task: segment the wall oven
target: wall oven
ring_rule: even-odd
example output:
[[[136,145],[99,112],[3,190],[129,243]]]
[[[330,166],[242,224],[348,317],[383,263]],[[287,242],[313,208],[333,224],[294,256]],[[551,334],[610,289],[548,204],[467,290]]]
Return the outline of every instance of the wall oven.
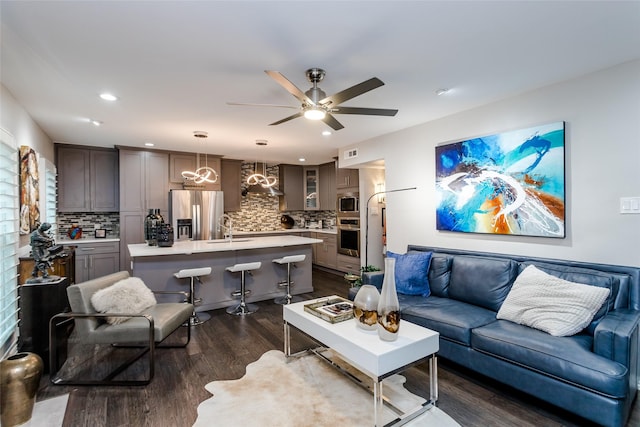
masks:
[[[351,193],[346,193],[338,194],[337,199],[337,207],[338,215],[344,215],[357,216],[359,212],[359,196],[357,192],[353,192]]]
[[[338,253],[354,257],[360,257],[360,220],[356,217],[338,217],[337,240],[337,249]]]

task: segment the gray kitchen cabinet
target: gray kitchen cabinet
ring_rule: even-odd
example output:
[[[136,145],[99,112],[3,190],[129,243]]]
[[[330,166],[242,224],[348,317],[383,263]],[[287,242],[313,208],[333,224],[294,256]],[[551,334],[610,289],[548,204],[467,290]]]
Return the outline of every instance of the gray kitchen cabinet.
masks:
[[[350,273],[360,275],[360,258],[353,257],[341,254],[337,254],[337,270],[346,273]]]
[[[170,153],[169,177],[171,183],[178,183],[180,184],[184,182],[184,179],[182,175],[182,171],[186,170],[193,171],[196,169],[197,157],[195,153]]]
[[[120,149],[120,210],[125,212],[142,211],[146,213],[148,209],[160,209],[163,216],[168,214],[168,185],[169,181],[168,170],[168,153],[127,150]]]
[[[319,171],[318,167],[303,167],[304,175],[304,195],[305,201],[304,206],[304,210],[319,210],[319,191],[320,193],[319,184]]]
[[[305,206],[304,202],[305,198],[303,185],[304,181],[303,174],[303,167],[298,165],[281,164],[279,167],[279,188],[284,194],[283,196],[279,196],[279,207],[280,211],[285,211],[304,210]]]
[[[222,183],[221,187],[223,192],[224,202],[224,211],[239,211],[241,208],[241,193],[242,189],[241,166],[242,162],[241,160],[221,159],[221,179]]]
[[[58,188],[58,212],[114,212],[119,210],[118,161],[118,154],[116,150],[81,147],[57,146]]]
[[[79,283],[116,272],[120,270],[120,255],[119,242],[89,242],[85,243],[73,242],[78,245],[75,250],[76,255],[75,268],[76,283]]]
[[[161,214],[168,223],[169,155],[163,152],[129,150],[120,148],[120,264],[122,268],[131,271],[130,258],[127,244],[144,243],[144,235],[143,231],[144,221],[149,209],[160,209]]]
[[[215,191],[221,190],[222,177],[221,176],[221,160],[219,156],[215,156],[203,154],[176,152],[169,153],[169,182],[173,184],[184,184],[185,180],[182,175],[183,170],[194,171],[200,167],[208,166],[215,170],[218,175],[218,180],[214,183],[202,183],[204,190]],[[171,187],[176,189],[176,186]]]
[[[336,171],[335,162],[330,162],[319,166],[319,209],[324,210],[336,210]]]
[[[355,187],[355,188],[359,187],[359,169],[354,169],[338,168],[337,170],[336,189],[342,189]]]
[[[323,243],[317,243],[313,245],[314,253],[314,264],[328,268],[334,269],[338,269],[337,256],[337,236],[333,234],[314,232],[311,237],[323,240]]]

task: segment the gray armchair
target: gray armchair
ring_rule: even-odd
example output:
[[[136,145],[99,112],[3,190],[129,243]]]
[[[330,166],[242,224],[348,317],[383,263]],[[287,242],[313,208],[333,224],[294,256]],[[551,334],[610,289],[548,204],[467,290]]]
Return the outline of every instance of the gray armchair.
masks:
[[[146,309],[141,313],[97,313],[91,302],[91,297],[97,291],[129,277],[127,270],[111,274],[67,287],[71,312],[57,314],[50,319],[49,329],[50,339],[49,363],[50,381],[57,385],[146,385],[154,378],[155,348],[173,348],[186,347],[190,340],[191,334],[189,319],[193,310],[193,305],[185,302],[159,303]],[[88,360],[89,366],[83,369],[98,372],[99,377],[89,379],[63,378],[59,353],[67,347],[60,344],[59,333],[60,325],[73,321],[73,331],[68,342],[81,345],[82,351],[75,351],[76,357],[80,353]],[[140,379],[140,373],[136,371],[133,378],[117,379],[120,375],[146,354],[148,354],[148,374]],[[158,345],[184,325],[186,337],[179,344],[167,345]],[[109,352],[126,349],[122,351],[128,353],[135,349],[133,356],[127,354],[124,360],[113,353],[102,357],[95,348],[106,347]],[[116,324],[106,323],[106,317],[129,317],[127,321]],[[117,367],[104,372],[104,365],[111,364],[114,360],[118,360]],[[65,368],[66,373],[83,370],[76,367],[69,368],[74,363],[69,363]],[[187,296],[185,292],[163,292]],[[71,345],[67,350],[73,353]]]

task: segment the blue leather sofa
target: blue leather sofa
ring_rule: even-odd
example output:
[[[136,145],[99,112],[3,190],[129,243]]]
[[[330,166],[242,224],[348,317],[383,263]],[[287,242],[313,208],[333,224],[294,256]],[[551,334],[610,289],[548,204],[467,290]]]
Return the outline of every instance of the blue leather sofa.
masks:
[[[640,308],[640,268],[518,256],[409,245],[407,252],[422,251],[433,252],[428,274],[431,293],[429,297],[399,294],[402,318],[439,332],[441,339],[438,355],[601,425],[615,427],[624,426],[636,395],[639,376],[638,367]],[[518,274],[531,264],[551,275],[574,282],[608,287],[611,291],[608,299],[589,326],[576,335],[564,337],[553,336],[540,330],[495,318]],[[382,285],[383,272],[363,274],[363,284]]]

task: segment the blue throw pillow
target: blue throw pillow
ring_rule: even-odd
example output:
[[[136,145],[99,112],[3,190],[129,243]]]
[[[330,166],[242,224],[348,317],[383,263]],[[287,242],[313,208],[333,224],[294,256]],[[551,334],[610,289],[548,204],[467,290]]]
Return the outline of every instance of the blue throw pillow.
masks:
[[[395,269],[396,291],[399,293],[409,295],[419,295],[427,297],[431,294],[428,278],[428,272],[432,256],[432,252],[417,252],[405,254],[397,254],[387,250],[386,256],[395,259]]]

